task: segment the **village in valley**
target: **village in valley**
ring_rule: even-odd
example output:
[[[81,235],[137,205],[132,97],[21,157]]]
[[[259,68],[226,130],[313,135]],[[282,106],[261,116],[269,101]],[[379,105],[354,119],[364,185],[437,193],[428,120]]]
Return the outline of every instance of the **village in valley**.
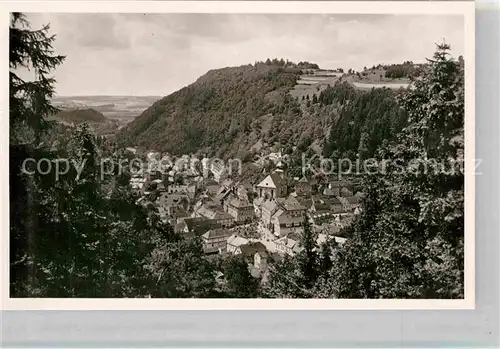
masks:
[[[130,179],[131,188],[141,196],[137,202],[154,210],[161,221],[170,224],[176,232],[186,237],[201,236],[204,254],[209,258],[214,255],[222,257],[229,255],[238,255],[247,261],[251,275],[265,283],[268,275],[268,263],[278,262],[286,256],[292,256],[301,251],[301,235],[306,219],[309,223],[318,245],[331,239],[341,246],[346,240],[341,230],[350,224],[356,215],[360,213],[362,193],[358,191],[359,183],[354,179],[340,178],[336,175],[289,177],[286,170],[286,156],[282,156],[281,152],[267,154],[258,161],[243,164],[258,172],[256,181],[244,176],[233,176],[229,168],[218,162],[208,160],[200,166],[192,166],[190,156],[178,157],[173,160],[170,156],[151,151],[143,154],[146,160]],[[137,148],[126,148],[129,155],[138,156]],[[166,163],[172,164],[168,166],[159,166]]]

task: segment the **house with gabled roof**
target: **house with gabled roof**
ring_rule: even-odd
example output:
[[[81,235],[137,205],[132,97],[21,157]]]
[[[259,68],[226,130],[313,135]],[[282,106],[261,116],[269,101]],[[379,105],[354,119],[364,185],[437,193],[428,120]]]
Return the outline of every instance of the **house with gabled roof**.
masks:
[[[227,242],[228,238],[232,235],[230,231],[224,228],[218,228],[216,229],[212,229],[208,231],[202,235],[204,253],[208,254],[225,252],[226,250]]]
[[[264,197],[269,199],[274,198],[285,197],[287,194],[287,189],[286,180],[284,174],[282,170],[277,170],[269,175],[256,186],[256,190],[259,197]]]
[[[304,220],[303,216],[292,215],[281,209],[280,209],[271,217],[271,230],[275,235],[280,237],[285,236],[291,233],[299,233],[302,231],[302,227]]]
[[[338,197],[338,198],[342,203],[345,212],[352,212],[354,211],[361,206],[362,199],[358,196],[351,196],[347,197]]]
[[[307,208],[302,205],[296,198],[292,196],[289,196],[285,198],[278,198],[275,200],[278,207],[285,211],[288,214],[292,216],[302,216],[306,213],[307,209]]]
[[[248,222],[254,218],[254,208],[252,204],[248,199],[242,198],[232,195],[224,204],[225,211],[233,217],[236,222]]]
[[[293,255],[301,251],[299,240],[291,238],[291,237],[284,236],[274,241],[276,245],[276,250],[280,253],[288,254],[289,255]]]
[[[311,200],[311,205],[308,209],[312,212],[332,211],[330,212],[334,213],[340,213],[345,212],[344,207],[341,200],[336,197],[322,196],[313,196]]]
[[[234,224],[234,219],[229,213],[225,212],[221,206],[215,205],[210,202],[196,206],[192,216],[197,217],[204,217],[204,218],[216,221],[219,224],[223,226],[230,226]]]
[[[265,227],[269,227],[271,223],[271,219],[273,215],[278,209],[278,207],[275,200],[267,200],[263,201],[260,207],[261,216],[261,220],[263,224]]]
[[[261,206],[261,219],[264,226],[265,227],[272,230],[277,235],[282,236],[288,230],[297,230],[293,228],[299,227],[307,210],[294,196],[289,196],[285,198],[278,198],[264,201]]]

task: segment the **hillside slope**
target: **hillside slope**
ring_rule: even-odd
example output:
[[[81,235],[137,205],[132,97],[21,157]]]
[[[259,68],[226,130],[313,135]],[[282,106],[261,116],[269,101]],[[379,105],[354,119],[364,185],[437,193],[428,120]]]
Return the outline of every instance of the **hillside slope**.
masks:
[[[69,122],[73,123],[86,122],[84,121],[91,122],[106,122],[106,117],[100,112],[94,109],[90,108],[79,108],[77,109],[71,109],[61,110],[53,117],[57,120]]]
[[[222,157],[238,156],[244,160],[251,160],[254,154],[264,155],[271,151],[283,150],[287,154],[302,152],[331,154],[333,147],[338,147],[341,152],[357,153],[360,134],[365,133],[364,140],[369,142],[369,154],[385,139],[392,138],[404,125],[404,116],[400,114],[395,99],[397,92],[390,89],[358,89],[353,86],[348,75],[338,72],[315,69],[308,71],[300,68],[260,62],[255,64],[209,71],[192,84],[159,100],[117,133],[117,141],[130,146],[176,154],[199,154]],[[342,128],[342,132],[332,132],[332,126]],[[347,107],[349,101],[343,97],[347,93],[352,103]],[[343,126],[356,122],[355,128]]]
[[[280,67],[263,64],[257,64],[214,70],[210,71],[192,84],[158,101],[120,131],[118,139],[130,144],[178,154],[205,151],[209,153],[223,155],[236,153],[241,149],[249,148],[260,139],[257,123],[265,123],[266,119],[272,115],[287,114],[295,107],[295,113],[300,113],[298,106],[291,103],[292,98],[286,93],[295,85],[301,69]]]
[[[120,126],[120,123],[115,120],[107,118],[100,112],[92,108],[79,108],[77,109],[61,109],[56,114],[51,116],[49,119],[62,123],[66,125],[73,126],[83,123],[87,123],[96,135],[108,135],[116,133]]]

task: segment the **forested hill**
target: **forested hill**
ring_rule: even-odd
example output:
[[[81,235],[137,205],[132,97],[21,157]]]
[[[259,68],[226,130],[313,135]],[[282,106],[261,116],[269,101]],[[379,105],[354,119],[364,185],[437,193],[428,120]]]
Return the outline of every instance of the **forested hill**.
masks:
[[[79,109],[59,110],[53,117],[54,119],[69,122],[75,123],[84,122],[98,122],[102,123],[107,121],[107,118],[100,112],[94,109],[90,108],[83,108]]]
[[[75,109],[62,109],[57,111],[48,117],[49,120],[54,120],[67,126],[73,127],[83,123],[87,123],[94,134],[102,136],[115,134],[120,127],[120,123],[116,120],[108,118],[102,113],[92,108],[77,108]]]
[[[405,126],[406,117],[396,102],[398,91],[379,84],[371,85],[380,88],[364,89],[357,88],[352,84],[353,74],[319,69],[316,64],[305,62],[295,63],[276,59],[244,66],[219,69],[210,71],[192,84],[159,100],[119,132],[117,139],[127,145],[175,154],[201,153],[218,157],[237,156],[244,159],[250,159],[261,150],[282,149],[288,154],[308,151],[328,155],[342,155],[352,157],[360,151],[366,156],[370,156],[384,140],[389,140]],[[337,154],[332,154],[333,150],[338,150]]]
[[[288,112],[291,97],[286,93],[295,85],[301,71],[297,68],[290,68],[260,63],[253,65],[249,65],[213,70],[202,76],[194,83],[156,102],[131,123],[121,130],[117,138],[126,143],[174,153],[190,153],[205,149],[217,153],[234,153],[251,142],[252,124],[256,119],[269,113]]]

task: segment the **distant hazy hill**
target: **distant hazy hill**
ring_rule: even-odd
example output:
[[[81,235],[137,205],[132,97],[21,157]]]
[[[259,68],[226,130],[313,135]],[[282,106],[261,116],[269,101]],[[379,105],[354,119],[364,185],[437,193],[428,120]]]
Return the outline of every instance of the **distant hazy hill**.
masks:
[[[162,97],[156,96],[55,96],[52,101],[53,105],[63,110],[86,109],[90,108],[102,113],[106,118],[111,119],[118,120],[122,123],[126,123],[132,120],[139,115],[153,103]]]
[[[99,135],[108,135],[116,133],[120,127],[120,123],[116,120],[107,118],[100,112],[91,108],[81,108],[75,109],[61,110],[56,114],[49,118],[70,126],[74,126],[86,122],[95,133]]]
[[[60,110],[54,117],[59,120],[68,122],[72,122],[76,123],[88,121],[89,122],[96,122],[103,123],[107,121],[107,118],[100,112],[94,109],[90,108],[81,108],[83,109]]]

